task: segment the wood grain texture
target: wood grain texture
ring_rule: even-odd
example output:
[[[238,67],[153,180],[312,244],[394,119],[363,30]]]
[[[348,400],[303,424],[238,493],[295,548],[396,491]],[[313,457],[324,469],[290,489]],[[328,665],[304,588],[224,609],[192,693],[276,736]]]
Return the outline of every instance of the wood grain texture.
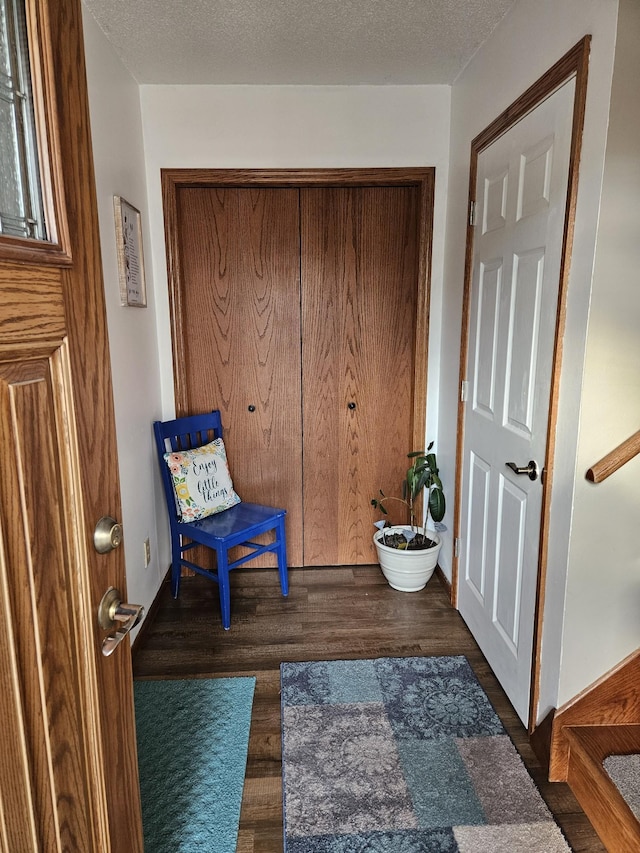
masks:
[[[23,342],[26,336],[31,340],[60,340],[66,332],[66,322],[59,270],[43,268],[35,269],[30,265],[0,265],[0,337],[5,344]]]
[[[480,153],[570,78],[576,77],[572,132],[557,314],[548,420],[545,477],[543,488],[542,514],[533,642],[531,692],[528,731],[533,732],[537,722],[537,710],[539,702],[542,647],[542,627],[546,581],[550,513],[562,362],[562,347],[568,294],[570,261],[573,241],[588,69],[591,36],[585,36],[480,133],[471,142],[468,200],[468,212],[476,200],[477,162]],[[459,388],[466,378],[469,340],[469,323],[473,270],[474,226],[467,224],[459,377]],[[461,536],[462,488],[464,453],[464,403],[460,400],[458,406],[456,460],[456,483],[454,503],[454,539]],[[459,579],[459,558],[454,556],[452,568],[452,604],[456,607]]]
[[[287,509],[287,556],[291,565],[302,565],[302,454],[298,194],[296,190],[186,188],[179,191],[178,210],[181,274],[181,335],[184,363],[178,366],[184,396],[177,401],[179,415],[221,409],[225,440],[234,486],[243,500]],[[256,565],[275,565],[274,554],[256,559]]]
[[[161,178],[168,194],[172,194],[169,187],[192,186],[299,187],[322,186],[387,186],[394,185],[415,186],[425,183],[433,185],[435,173],[434,167],[389,167],[384,168],[290,169],[161,169]]]
[[[640,725],[640,649],[630,655],[618,665],[588,688],[556,711],[553,720],[550,748],[550,758],[549,777],[552,780],[566,781],[568,771],[569,747],[564,730],[568,727],[583,726]]]
[[[0,787],[2,803],[2,813],[0,817],[0,835],[3,853],[12,849],[32,853],[41,851],[42,825],[50,826],[51,814],[41,813],[36,821],[37,810],[34,802],[33,783],[28,755],[28,739],[21,704],[21,688],[19,674],[16,664],[17,656],[11,606],[7,586],[4,582],[0,587],[0,711],[3,722],[3,734],[0,738]],[[0,549],[0,575],[4,580],[8,572],[6,554]]]
[[[638,431],[587,470],[586,475],[586,479],[596,484],[601,482],[612,474],[640,453],[640,431]]]
[[[390,590],[377,566],[291,569],[289,598],[283,599],[262,572],[243,568],[231,573],[232,629],[226,633],[219,624],[216,588],[202,577],[183,579],[179,600],[172,599],[168,584],[163,585],[156,615],[134,652],[134,671],[137,678],[170,678],[256,675],[257,681],[252,717],[246,778],[240,822],[238,850],[244,853],[281,853],[283,848],[279,668],[281,661],[329,660],[397,656],[465,654],[575,853],[603,853],[604,848],[567,785],[549,783],[529,744],[527,734],[458,613],[450,606],[448,592],[435,575],[423,591],[412,595]]]
[[[613,853],[634,853],[640,849],[640,823],[603,766],[604,759],[610,755],[628,755],[640,752],[640,725],[630,726],[575,726],[565,730],[570,750],[567,781],[607,849]]]
[[[1,413],[3,480],[0,486],[2,594],[8,650],[2,658],[0,691],[7,691],[12,728],[3,717],[0,775],[4,783],[12,771],[31,787],[30,802],[24,789],[6,816],[5,837],[20,839],[9,850],[22,850],[34,841],[38,850],[142,851],[130,651],[126,642],[108,662],[100,652],[102,636],[96,617],[99,600],[111,584],[126,594],[123,552],[100,557],[91,545],[95,522],[105,513],[120,518],[116,445],[84,62],[80,1],[53,3],[28,1],[30,47],[40,68],[34,76],[39,142],[47,169],[44,198],[58,246],[25,241],[17,256],[13,242],[0,238],[0,371],[3,377]],[[4,744],[13,738],[22,764],[15,768]]]
[[[428,360],[428,349],[430,322],[432,250],[435,180],[435,169],[425,169],[416,184],[418,192],[418,202],[417,289],[416,297],[413,405],[413,448],[423,448],[426,431]],[[430,435],[426,441],[432,440]]]
[[[56,353],[50,361],[38,359],[0,364],[0,444],[4,476],[0,482],[4,540],[2,585],[7,591],[5,618],[10,629],[11,670],[22,675],[17,683],[13,680],[12,704],[18,709],[17,731],[23,743],[20,765],[2,765],[30,783],[32,814],[9,814],[6,827],[10,838],[34,825],[38,850],[95,849],[91,818],[93,807],[84,782],[89,773],[81,719],[73,615],[73,602],[70,591],[66,509],[62,492],[62,463],[57,435],[65,430],[64,419],[69,416],[56,399]]]
[[[308,566],[372,563],[376,559],[372,541],[374,514],[370,502],[381,487],[388,494],[398,494],[408,463],[406,456],[413,448],[413,396],[417,290],[418,193],[413,187],[309,188],[301,191],[301,268],[303,352],[304,489],[304,562]],[[390,504],[391,518],[407,521],[406,513],[399,512]]]
[[[211,386],[215,384],[216,399],[221,399],[226,437],[228,428],[240,435],[238,424],[251,428],[247,413],[248,405],[254,405],[257,411],[251,415],[254,425],[259,422],[263,435],[244,444],[241,456],[250,460],[252,447],[264,447],[265,415],[257,403],[244,399],[237,389],[257,389],[250,395],[263,402],[267,381],[260,382],[260,374],[275,381],[269,394],[283,399],[282,391],[277,382],[285,381],[288,389],[281,417],[286,429],[296,429],[295,423],[307,394],[314,415],[338,423],[338,417],[319,410],[338,390],[306,381],[304,368],[296,380],[289,368],[300,364],[300,339],[295,346],[289,332],[296,330],[306,340],[306,333],[292,313],[288,316],[287,325],[277,342],[278,363],[254,357],[255,346],[249,339],[249,330],[256,329],[258,350],[265,339],[265,323],[271,322],[271,315],[264,310],[263,297],[255,294],[266,285],[262,282],[254,293],[246,282],[265,275],[265,269],[280,267],[279,278],[274,278],[278,288],[286,281],[293,287],[288,273],[282,275],[284,258],[289,257],[290,247],[283,251],[278,235],[282,213],[275,204],[261,202],[259,191],[272,187],[273,196],[287,192],[283,187],[299,188],[302,196],[314,186],[322,193],[335,184],[353,187],[367,183],[381,192],[391,184],[412,196],[412,221],[408,232],[399,233],[395,246],[382,245],[369,237],[369,243],[361,242],[358,252],[365,246],[366,255],[356,258],[351,247],[345,251],[361,282],[364,274],[370,276],[374,265],[367,255],[380,259],[381,253],[390,248],[395,264],[401,263],[400,278],[405,277],[398,289],[406,285],[409,266],[413,266],[413,291],[410,296],[412,313],[400,334],[389,344],[388,336],[383,346],[373,340],[382,327],[387,336],[396,315],[386,306],[380,312],[380,301],[370,300],[375,312],[367,321],[373,329],[372,343],[364,347],[368,356],[372,350],[377,358],[382,352],[408,368],[411,390],[401,389],[393,411],[403,404],[403,394],[407,404],[406,414],[411,430],[399,453],[403,463],[409,450],[423,446],[426,415],[426,375],[434,169],[232,170],[163,170],[162,179],[170,295],[177,414],[210,409]],[[347,507],[355,506],[360,515],[354,525],[352,508],[341,514],[343,529],[334,526],[333,540],[355,531],[356,540],[352,550],[360,561],[372,560],[372,552],[362,557],[361,542],[370,552],[371,538],[361,523],[365,508],[367,529],[373,520],[370,499],[380,486],[381,480],[372,478],[371,485],[354,500],[352,496],[344,502]],[[289,563],[295,565],[303,562],[301,545],[296,547],[297,536],[302,541],[302,515],[297,508],[303,504],[299,493],[285,484],[294,498],[293,502],[274,501],[288,509]],[[367,365],[354,371],[355,357],[362,347],[355,334],[364,335],[359,303],[350,304],[348,295],[344,322],[351,316],[350,338],[353,352],[349,355],[352,392],[355,379],[368,381],[371,374]],[[319,314],[311,323],[323,334],[331,327],[330,318],[336,309],[324,295],[327,287],[315,275],[313,297]],[[292,478],[296,469],[306,471],[306,464],[314,455],[306,454],[303,467],[298,464],[303,444],[289,447],[284,465],[278,465],[277,478]],[[356,433],[347,431],[340,440],[350,442],[349,458],[343,466],[355,476],[355,439],[358,453],[365,453],[362,428],[353,417]],[[348,545],[341,554],[316,555],[315,564],[347,560]],[[203,286],[199,296],[190,293],[193,280],[212,281],[217,278],[220,288]],[[386,255],[379,266],[383,271],[384,284],[394,286],[398,278],[389,275],[390,264]],[[240,214],[234,213],[230,199],[235,196],[253,199]],[[380,393],[381,405],[377,408],[380,421],[388,417],[384,402],[393,395],[385,387]],[[241,287],[228,289],[233,265],[242,270]],[[230,308],[232,302],[246,297],[248,316]],[[238,453],[230,450],[234,477],[241,495],[242,482],[236,470]],[[211,310],[221,313],[214,334],[205,314]],[[204,342],[205,347],[190,345],[187,325],[193,323],[193,340]],[[397,464],[392,489],[397,492],[403,475]],[[210,272],[217,256],[225,258],[220,272]],[[231,224],[241,240],[239,247],[231,244]],[[300,303],[300,269],[297,274],[297,294],[292,301]],[[321,510],[329,515],[335,512],[331,504],[333,497]],[[338,435],[334,429],[324,433],[332,443]],[[229,346],[232,339],[238,356],[231,360]],[[265,259],[275,251],[277,258],[264,268]],[[216,361],[226,365],[223,370],[210,367]],[[273,478],[268,474],[261,479],[269,486]],[[302,387],[302,394],[294,404],[294,394]],[[392,322],[385,321],[385,311],[391,316]],[[338,382],[343,381],[331,372],[331,378]],[[414,351],[407,354],[408,340]],[[387,365],[383,382],[391,370]],[[300,422],[298,439],[304,427]],[[239,380],[231,384],[228,376]],[[263,208],[268,211],[263,222]],[[319,247],[320,259],[325,250]],[[305,250],[300,242],[298,252]],[[293,434],[286,442],[294,442]],[[279,317],[273,312],[274,323]],[[408,265],[409,252],[413,258]],[[406,242],[409,231],[412,239]]]
[[[418,302],[416,312],[417,337],[415,363],[415,381],[414,444],[420,444],[424,438],[426,421],[426,387],[428,352],[429,307],[435,171],[434,167],[389,167],[384,168],[292,169],[161,169],[161,177],[165,223],[165,232],[174,354],[174,362],[179,357],[181,344],[177,320],[180,316],[179,292],[180,272],[176,201],[178,190],[183,187],[270,187],[407,186],[417,187],[419,194]],[[180,397],[178,385],[179,380],[176,376],[176,398]]]
[[[90,781],[97,808],[108,810],[108,826],[104,830],[113,851],[132,853],[143,850],[130,650],[128,640],[108,660],[100,654],[103,635],[95,616],[99,602],[109,585],[119,588],[126,602],[126,578],[122,548],[102,556],[93,549],[92,538],[96,521],[106,514],[120,520],[121,516],[116,441],[104,291],[90,128],[80,0],[61,3],[50,3],[48,16],[52,59],[55,76],[60,155],[60,174],[64,176],[64,197],[73,266],[62,269],[62,285],[67,321],[74,418],[79,460],[76,471],[82,503],[82,526],[78,533],[87,561],[79,575],[78,605],[87,649],[92,650],[96,687],[86,682],[83,707],[88,733],[93,732],[97,739],[94,745],[101,764],[98,775]]]

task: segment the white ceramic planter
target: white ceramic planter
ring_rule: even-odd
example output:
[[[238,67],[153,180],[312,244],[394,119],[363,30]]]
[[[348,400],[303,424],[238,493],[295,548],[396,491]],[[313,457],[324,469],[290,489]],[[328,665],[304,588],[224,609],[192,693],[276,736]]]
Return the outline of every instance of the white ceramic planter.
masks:
[[[440,536],[432,530],[427,531],[423,528],[418,528],[418,532],[424,534],[437,543],[433,548],[413,551],[399,550],[382,544],[383,535],[406,530],[406,525],[391,527],[377,531],[373,538],[382,572],[392,588],[405,592],[415,592],[423,589],[435,570],[442,542]]]

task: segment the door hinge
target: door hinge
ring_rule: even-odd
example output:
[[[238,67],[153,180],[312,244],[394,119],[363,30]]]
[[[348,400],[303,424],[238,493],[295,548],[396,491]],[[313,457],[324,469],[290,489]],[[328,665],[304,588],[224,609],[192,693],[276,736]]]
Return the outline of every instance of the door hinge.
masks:
[[[460,556],[460,539],[461,538],[457,537],[454,540],[454,557],[457,558]]]
[[[469,226],[475,226],[476,212],[476,201],[472,200],[470,203],[469,212]]]
[[[462,380],[461,382],[460,397],[460,401],[464,403],[467,401],[468,393],[468,384],[469,384],[467,380]]]

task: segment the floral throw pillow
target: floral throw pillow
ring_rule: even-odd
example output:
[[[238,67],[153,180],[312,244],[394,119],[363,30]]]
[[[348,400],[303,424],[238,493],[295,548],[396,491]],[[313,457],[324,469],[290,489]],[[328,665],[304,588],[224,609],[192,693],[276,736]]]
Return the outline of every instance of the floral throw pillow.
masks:
[[[193,521],[227,509],[240,502],[240,498],[234,490],[228,466],[223,440],[219,438],[208,444],[189,450],[165,453],[164,458],[168,466],[174,488],[178,513],[184,523]]]

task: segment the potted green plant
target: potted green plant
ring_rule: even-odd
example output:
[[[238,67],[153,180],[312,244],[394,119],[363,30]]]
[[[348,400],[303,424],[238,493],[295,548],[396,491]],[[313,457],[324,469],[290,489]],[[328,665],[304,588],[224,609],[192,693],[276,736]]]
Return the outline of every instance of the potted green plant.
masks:
[[[435,453],[431,452],[433,445],[432,441],[426,451],[415,451],[407,455],[412,462],[402,483],[402,497],[386,496],[382,490],[371,501],[372,506],[387,516],[388,512],[386,504],[390,501],[402,503],[408,509],[409,525],[388,526],[385,521],[373,537],[382,571],[390,585],[396,589],[408,592],[418,591],[424,587],[434,572],[442,542],[438,533],[427,528],[429,516],[436,522],[441,522],[446,510],[446,502]],[[425,525],[421,527],[416,524],[416,502],[426,488],[427,493]]]

